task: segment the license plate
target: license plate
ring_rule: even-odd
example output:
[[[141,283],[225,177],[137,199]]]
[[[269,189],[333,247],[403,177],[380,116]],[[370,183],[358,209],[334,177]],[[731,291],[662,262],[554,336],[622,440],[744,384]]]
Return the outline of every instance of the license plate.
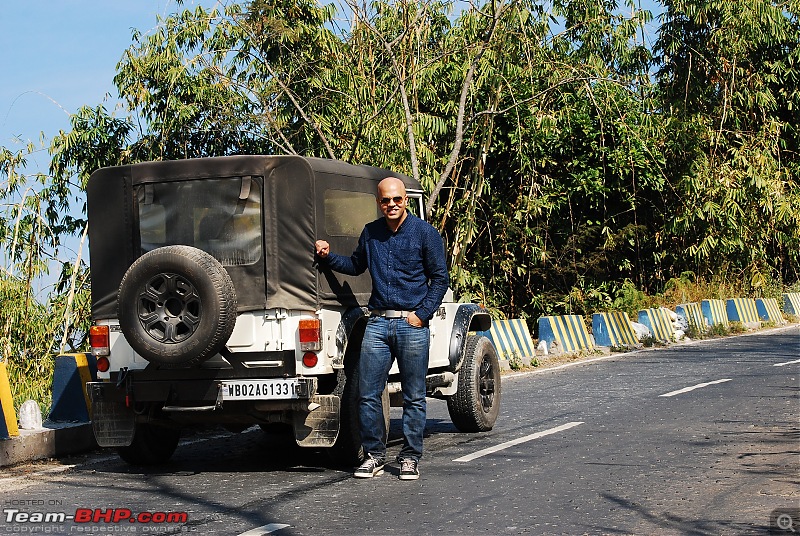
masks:
[[[301,386],[299,381],[295,379],[269,379],[267,380],[235,380],[223,381],[221,387],[223,400],[263,400],[286,399],[295,399],[300,398],[300,394],[305,391],[305,385]]]

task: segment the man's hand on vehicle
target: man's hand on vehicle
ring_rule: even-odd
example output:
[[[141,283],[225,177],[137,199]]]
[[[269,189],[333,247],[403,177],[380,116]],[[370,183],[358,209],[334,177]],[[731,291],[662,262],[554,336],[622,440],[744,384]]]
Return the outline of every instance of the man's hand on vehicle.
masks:
[[[321,258],[325,258],[329,255],[330,251],[330,246],[328,242],[323,240],[317,240],[315,243],[315,247],[317,256]]]

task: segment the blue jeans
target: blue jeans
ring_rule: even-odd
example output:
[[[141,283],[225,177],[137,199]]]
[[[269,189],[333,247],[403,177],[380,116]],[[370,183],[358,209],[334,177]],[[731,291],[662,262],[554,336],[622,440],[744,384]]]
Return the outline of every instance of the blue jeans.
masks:
[[[386,448],[384,441],[386,434],[381,398],[394,358],[397,359],[402,388],[403,402],[403,430],[404,442],[398,458],[420,460],[423,448],[423,437],[426,421],[426,386],[425,381],[429,358],[429,327],[412,327],[404,318],[390,319],[379,317],[369,317],[360,352],[359,375],[360,400],[359,409],[362,445],[366,454],[385,458]]]

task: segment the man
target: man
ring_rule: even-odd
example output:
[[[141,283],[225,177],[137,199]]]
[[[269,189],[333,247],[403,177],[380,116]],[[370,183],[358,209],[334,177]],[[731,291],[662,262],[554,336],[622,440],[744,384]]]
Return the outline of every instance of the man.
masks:
[[[387,177],[378,184],[377,201],[383,216],[365,226],[360,236],[357,248],[350,257],[330,253],[329,243],[319,239],[315,244],[317,256],[333,270],[350,275],[359,275],[369,268],[373,286],[368,306],[371,313],[362,342],[359,366],[359,414],[365,461],[353,472],[356,478],[369,478],[382,474],[386,456],[385,433],[381,395],[385,387],[393,360],[397,359],[403,394],[403,446],[398,457],[401,481],[419,479],[418,463],[422,453],[426,414],[426,393],[425,378],[428,366],[430,337],[428,323],[440,305],[447,290],[449,282],[442,240],[437,229],[407,211],[408,199],[404,184],[399,178]]]

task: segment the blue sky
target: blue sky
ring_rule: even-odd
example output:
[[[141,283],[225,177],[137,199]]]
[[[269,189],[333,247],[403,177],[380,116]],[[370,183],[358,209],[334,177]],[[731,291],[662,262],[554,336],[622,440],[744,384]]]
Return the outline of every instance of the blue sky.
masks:
[[[104,101],[106,94],[114,90],[112,81],[116,66],[124,51],[131,43],[131,29],[136,28],[146,33],[155,26],[157,14],[168,14],[178,9],[175,0],[15,0],[5,2],[0,20],[0,70],[3,74],[0,86],[0,144],[11,150],[20,149],[30,140],[38,144],[42,130],[49,140],[61,129],[69,128],[68,115],[83,105],[96,105]],[[184,5],[192,6],[200,0],[187,0]],[[37,158],[46,167],[49,159]],[[202,5],[213,5],[214,1],[202,1]],[[109,100],[109,107],[113,107],[115,101]]]
[[[75,113],[83,105],[95,106],[105,101],[108,109],[112,110],[116,102],[113,80],[118,62],[132,41],[132,28],[148,33],[157,24],[157,15],[167,15],[179,9],[175,0],[10,0],[3,3],[0,21],[0,144],[13,152],[23,149],[29,141],[40,147],[41,132],[45,137],[44,148],[28,159],[27,173],[47,172],[49,157],[46,150],[50,140],[61,130],[69,130],[69,114]],[[80,242],[77,237],[67,238],[58,258],[73,261],[76,257]],[[37,291],[45,293],[55,281],[59,268],[51,264],[51,274],[37,283]],[[215,0],[185,0],[184,7],[197,5],[214,6]],[[84,244],[82,258],[88,262],[88,250]]]

